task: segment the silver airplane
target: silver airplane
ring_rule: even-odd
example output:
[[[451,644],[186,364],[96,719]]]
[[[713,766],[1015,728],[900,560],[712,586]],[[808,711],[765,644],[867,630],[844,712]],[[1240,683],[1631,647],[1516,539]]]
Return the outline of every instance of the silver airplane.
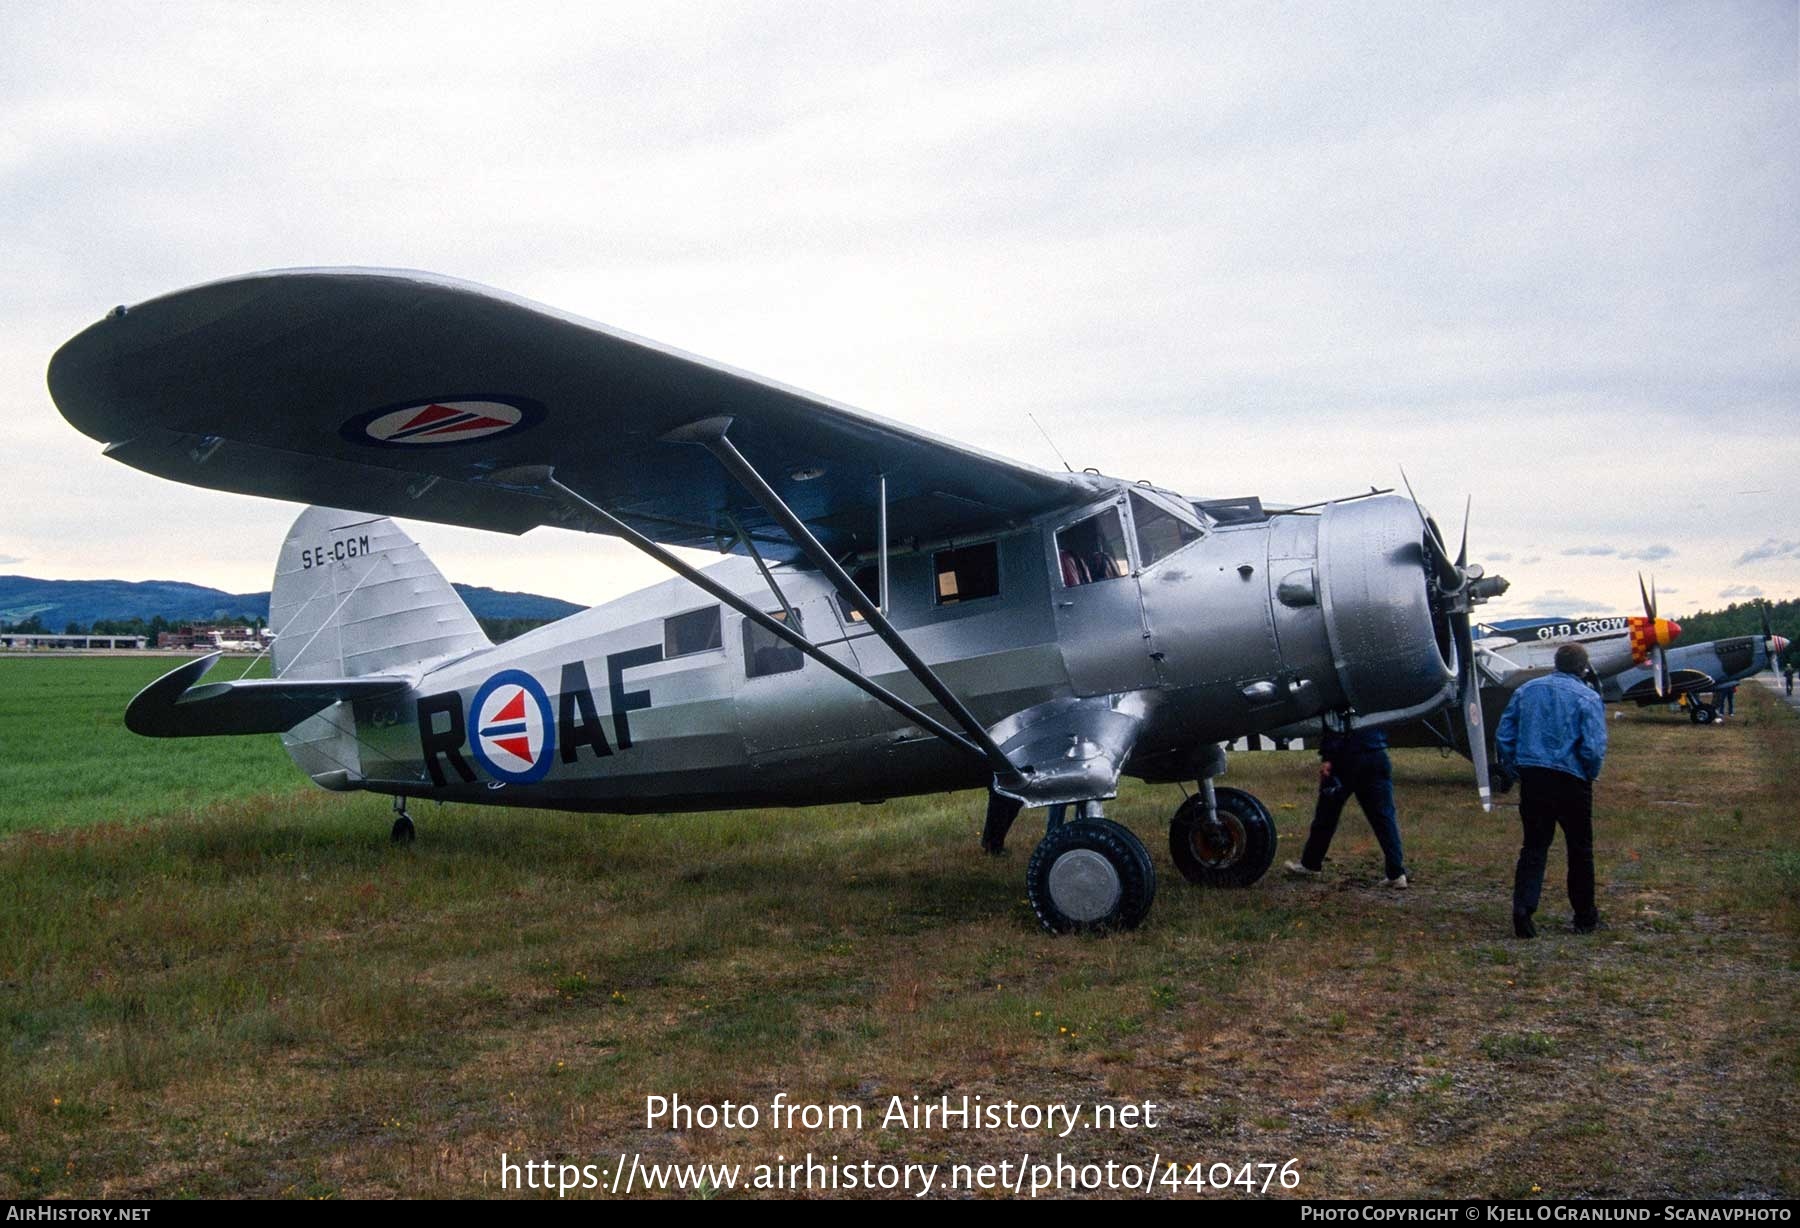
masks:
[[[132,700],[126,723],[149,737],[279,732],[294,761],[322,787],[393,795],[395,840],[412,839],[409,798],[623,813],[856,802],[983,786],[989,791],[984,847],[996,853],[1022,807],[1046,807],[1050,821],[1025,871],[1030,902],[1050,931],[1132,928],[1149,912],[1157,875],[1142,842],[1102,813],[1121,776],[1198,785],[1170,818],[1171,859],[1189,882],[1240,887],[1261,878],[1275,855],[1274,819],[1250,793],[1218,785],[1228,740],[1314,717],[1341,729],[1420,716],[1475,693],[1470,610],[1489,591],[1462,549],[1454,559],[1417,501],[1375,494],[1275,512],[1253,499],[1205,500],[1092,472],[1051,473],[992,456],[701,358],[480,287],[427,274],[352,269],[275,271],[216,282],[113,311],[62,346],[49,364],[49,389],[62,414],[117,461],[179,482],[309,504],[281,549],[271,601],[273,678],[206,684],[212,656],[181,665]],[[617,536],[667,566],[677,577],[495,646],[393,516],[519,533],[543,524]],[[699,546],[733,556],[702,570],[668,551]]]

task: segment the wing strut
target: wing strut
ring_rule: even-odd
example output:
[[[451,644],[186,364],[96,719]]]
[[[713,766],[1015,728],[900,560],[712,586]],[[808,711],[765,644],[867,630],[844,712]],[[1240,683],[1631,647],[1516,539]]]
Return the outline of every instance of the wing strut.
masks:
[[[664,436],[670,442],[698,443],[707,449],[785,531],[890,648],[905,666],[959,724],[988,759],[999,779],[1016,783],[1021,775],[984,727],[929,666],[920,658],[886,617],[878,601],[871,601],[726,436],[731,420],[728,416],[697,421]]]
[[[984,749],[888,690],[830,656],[789,625],[763,612],[758,606],[683,561],[617,517],[555,478],[550,466],[503,472],[496,476],[510,485],[534,485],[554,491],[562,500],[603,523],[608,533],[614,534],[757,624],[927,731],[981,758],[985,755]]]

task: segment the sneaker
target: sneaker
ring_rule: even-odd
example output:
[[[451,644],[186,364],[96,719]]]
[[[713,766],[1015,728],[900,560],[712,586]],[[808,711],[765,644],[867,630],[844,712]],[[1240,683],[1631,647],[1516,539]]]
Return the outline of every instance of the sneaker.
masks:
[[[1287,861],[1285,868],[1288,874],[1295,877],[1316,878],[1320,876],[1323,871],[1305,866],[1301,861]]]
[[[1536,937],[1537,933],[1530,914],[1516,909],[1513,913],[1513,925],[1515,936],[1521,939],[1532,939]]]
[[[1408,889],[1408,878],[1403,872],[1402,874],[1384,880],[1384,886],[1391,889],[1400,890]]]

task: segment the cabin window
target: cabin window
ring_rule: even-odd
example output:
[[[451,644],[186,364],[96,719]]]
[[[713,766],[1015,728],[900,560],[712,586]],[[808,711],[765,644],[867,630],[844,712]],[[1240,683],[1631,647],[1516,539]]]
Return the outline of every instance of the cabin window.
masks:
[[[871,605],[879,605],[879,568],[875,565],[866,565],[851,572],[851,578],[855,585],[865,596]],[[847,622],[858,623],[865,621],[862,615],[842,593],[835,595],[842,615]]]
[[[1146,567],[1202,537],[1200,530],[1156,504],[1134,493],[1130,496],[1141,565]]]
[[[999,595],[998,543],[988,543],[939,551],[934,556],[936,580],[935,600],[937,605],[951,605]]]
[[[664,658],[672,658],[722,648],[722,637],[720,608],[715,605],[666,618],[664,622]]]
[[[804,652],[747,618],[743,622],[746,676],[752,678],[800,670],[804,663]],[[772,611],[768,616],[779,622],[787,623],[786,611]],[[798,631],[804,630],[797,621],[794,628]]]
[[[1118,507],[1113,507],[1067,527],[1055,534],[1063,587],[1073,587],[1128,575],[1130,571],[1129,554]]]

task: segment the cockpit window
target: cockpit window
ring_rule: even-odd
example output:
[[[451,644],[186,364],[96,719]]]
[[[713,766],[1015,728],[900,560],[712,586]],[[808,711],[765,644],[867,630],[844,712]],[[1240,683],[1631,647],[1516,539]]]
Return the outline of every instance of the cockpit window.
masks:
[[[1199,530],[1163,508],[1133,492],[1131,501],[1141,565],[1146,567],[1202,537]]]
[[[1115,506],[1057,532],[1056,542],[1064,587],[1073,587],[1128,575],[1130,571],[1129,556],[1120,513]]]
[[[804,654],[797,648],[749,619],[745,619],[743,625],[746,677],[753,678],[798,670],[804,666]],[[786,611],[770,611],[769,616],[778,622],[787,623]],[[796,623],[795,630],[803,632],[803,627]]]

